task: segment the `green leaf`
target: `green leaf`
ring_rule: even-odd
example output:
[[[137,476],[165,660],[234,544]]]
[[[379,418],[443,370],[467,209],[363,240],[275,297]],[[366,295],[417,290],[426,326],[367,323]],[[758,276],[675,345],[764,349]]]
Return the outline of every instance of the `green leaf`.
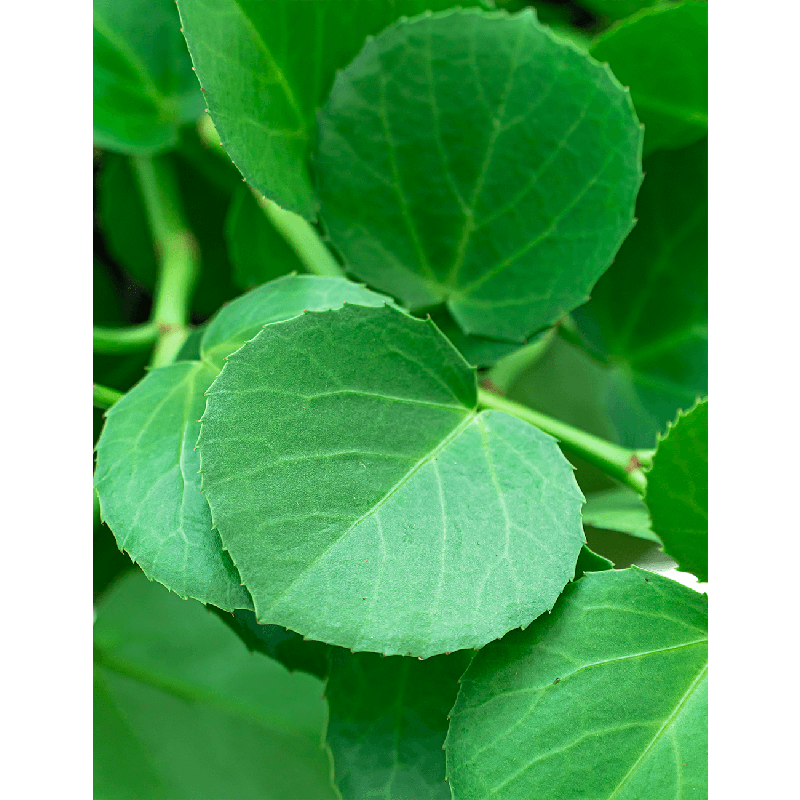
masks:
[[[179,19],[172,0],[95,0],[94,5],[94,140],[97,147],[138,155],[149,155],[177,144],[179,126],[200,116],[203,110],[203,101],[179,27]]]
[[[320,744],[324,718],[319,681],[306,675],[289,675],[281,666],[266,659],[252,658],[234,635],[196,603],[183,603],[135,571],[121,580],[98,607],[95,626],[94,795],[97,800],[216,800],[223,798],[270,800],[327,799],[336,796],[330,783],[328,761]]]
[[[616,25],[595,41],[590,50],[595,59],[609,63],[613,72],[622,84],[629,87],[638,117],[645,125],[644,154],[663,148],[676,148],[690,144],[707,135],[708,119],[708,3],[688,0],[681,3],[644,10]]]
[[[651,516],[653,528],[664,544],[664,552],[676,561],[680,570],[692,573],[702,582],[708,582],[708,401],[704,400],[685,413],[679,413],[677,420],[660,439],[648,476],[645,500]]]
[[[331,659],[331,668],[325,691],[329,712],[326,740],[333,756],[334,780],[344,800],[384,800],[388,798],[413,798],[417,800],[450,800],[451,794],[445,779],[445,755],[443,747],[448,725],[447,716],[456,698],[459,679],[467,667],[473,653],[464,651],[434,657],[423,661],[401,656],[386,658],[370,653],[351,654],[337,649]]]
[[[228,610],[250,606],[250,600],[228,555],[223,550],[217,531],[213,530],[207,502],[200,491],[199,454],[194,448],[200,427],[198,421],[205,408],[204,394],[215,377],[214,370],[199,362],[181,362],[152,371],[106,413],[107,421],[97,446],[97,465],[95,480],[103,519],[113,531],[119,545],[148,575],[183,597],[192,597]]]
[[[321,113],[317,166],[323,217],[333,242],[343,255],[348,269],[369,284],[400,299],[411,310],[444,302],[465,333],[521,342],[588,298],[588,291],[608,266],[632,225],[634,200],[640,183],[641,131],[628,96],[608,70],[540,25],[530,10],[516,15],[472,9],[424,17],[397,24],[367,43],[353,62],[337,76],[328,103]]]
[[[305,272],[305,268],[295,252],[271,222],[249,189],[240,185],[234,195],[226,220],[226,235],[230,258],[235,270],[234,279],[241,289],[249,289],[286,274],[294,272]]]
[[[319,206],[308,170],[308,155],[315,136],[317,110],[327,96],[335,73],[355,56],[367,35],[375,34],[402,15],[412,15],[429,8],[447,8],[453,0],[350,0],[341,3],[330,0],[270,0],[220,0],[212,5],[196,0],[180,0],[179,7],[184,31],[215,127],[228,152],[250,185],[282,207],[313,220]]]
[[[304,308],[327,309],[346,301],[382,304],[385,299],[345,280],[312,276],[287,276],[247,294],[223,308],[206,326],[200,346],[204,361],[183,362],[153,370],[107,413],[107,422],[98,443],[95,481],[103,518],[115,534],[118,543],[146,573],[183,597],[192,597],[227,610],[252,607],[252,603],[212,524],[207,501],[200,488],[199,455],[195,447],[206,402],[204,394],[222,367],[225,357],[268,323],[301,314]]]
[[[357,650],[423,656],[480,646],[548,610],[573,572],[583,538],[579,512],[582,499],[569,466],[552,438],[524,422],[498,412],[477,412],[475,374],[430,321],[417,320],[392,307],[374,308],[347,305],[338,311],[308,314],[267,327],[233,355],[210,389],[198,444],[202,458],[203,486],[217,527],[252,597],[259,622],[282,625],[310,638]]]
[[[474,659],[461,682],[446,743],[448,774],[454,800],[535,798],[539,800],[590,797],[594,800],[633,800],[707,796],[707,598],[671,580],[634,568],[589,574],[567,587],[549,616],[484,648]]]
[[[236,610],[229,614],[209,604],[208,609],[219,617],[243,642],[251,652],[258,652],[276,660],[291,672],[298,670],[322,679],[328,676],[328,655],[331,647],[323,643],[312,641],[306,641],[299,634],[277,625],[259,625],[252,611],[244,609]]]
[[[660,544],[660,539],[652,532],[647,506],[637,493],[625,487],[616,488],[589,494],[582,512],[584,524],[597,528],[622,532]]]
[[[659,152],[645,160],[646,177],[637,203],[639,223],[623,245],[613,266],[597,283],[589,303],[574,313],[582,336],[609,360],[611,369],[604,399],[622,445],[637,448],[654,447],[655,437],[675,415],[678,408],[685,408],[707,392],[707,353],[708,286],[707,263],[708,232],[707,183],[707,139],[684,149]]]

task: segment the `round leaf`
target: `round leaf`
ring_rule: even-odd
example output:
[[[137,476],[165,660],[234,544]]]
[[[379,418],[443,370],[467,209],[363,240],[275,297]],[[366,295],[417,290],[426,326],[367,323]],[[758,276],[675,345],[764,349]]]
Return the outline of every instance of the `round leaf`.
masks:
[[[587,299],[589,290],[608,266],[632,225],[634,200],[640,183],[641,130],[629,98],[609,70],[541,26],[530,11],[514,15],[472,9],[423,17],[397,24],[367,43],[352,63],[336,77],[328,103],[321,113],[317,166],[322,211],[331,239],[343,254],[349,270],[373,286],[400,298],[411,310],[444,302],[465,333],[520,342]]]
[[[532,426],[499,412],[476,413],[475,374],[431,322],[417,320],[394,308],[347,306],[337,311],[307,314],[266,328],[232,356],[210,389],[198,444],[202,457],[203,485],[215,523],[252,596],[259,622],[283,625],[310,638],[353,649],[424,657],[468,647],[478,647],[548,610],[572,574],[584,538],[579,518],[582,499],[569,466],[553,439]]]
[[[702,582],[708,581],[708,400],[698,404],[688,412],[679,414],[677,420],[660,439],[653,461],[653,465],[647,476],[646,504],[650,512],[653,528],[662,540],[665,553],[677,561],[680,570],[692,573]]]
[[[484,648],[475,658],[462,679],[446,742],[448,773],[454,800],[518,800],[523,797],[550,800],[584,797],[594,800],[633,800],[707,796],[707,598],[669,579],[634,568],[587,574],[566,589],[551,615]]]

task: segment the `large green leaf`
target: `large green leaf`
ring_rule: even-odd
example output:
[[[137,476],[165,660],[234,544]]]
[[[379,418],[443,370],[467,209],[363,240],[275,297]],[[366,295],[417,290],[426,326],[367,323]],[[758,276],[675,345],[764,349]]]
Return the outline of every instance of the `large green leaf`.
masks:
[[[613,27],[595,41],[590,50],[595,58],[609,63],[614,74],[625,86],[629,86],[638,117],[645,125],[644,153],[665,147],[670,148],[685,146],[707,135],[708,117],[708,3],[692,0],[680,3],[643,10]]]
[[[320,681],[305,675],[291,675],[271,660],[252,657],[231,632],[196,603],[183,603],[136,571],[122,579],[98,607],[95,626],[94,797],[98,800],[248,800],[325,800],[336,796],[329,780],[329,764],[321,745],[324,716]]]
[[[447,716],[456,698],[459,679],[467,667],[473,654],[470,650],[437,656],[424,661],[400,656],[385,658],[373,653],[350,653],[337,649],[332,656],[330,672],[325,691],[329,712],[326,740],[333,756],[334,780],[343,800],[384,800],[388,798],[412,798],[416,800],[450,800],[451,794],[445,779],[445,755],[443,747],[448,725]]]
[[[322,310],[350,302],[381,304],[387,299],[342,279],[305,276],[287,276],[250,292],[223,308],[206,327],[199,347],[205,360],[179,363],[153,370],[107,413],[107,421],[97,446],[96,485],[103,517],[116,536],[118,544],[150,576],[177,593],[226,609],[252,608],[251,600],[212,525],[207,501],[200,491],[199,454],[195,448],[205,404],[204,394],[220,370],[225,357],[268,323],[289,318],[308,308]]]
[[[552,438],[526,423],[498,412],[476,412],[476,376],[432,322],[417,320],[393,307],[346,306],[338,311],[308,314],[265,328],[232,356],[210,389],[199,440],[204,488],[215,523],[252,596],[259,622],[282,625],[310,638],[352,649],[424,657],[483,644],[549,610],[573,571],[583,539],[580,517],[581,496],[569,466]]]
[[[203,102],[185,43],[179,29],[180,23],[172,0],[94,0],[94,139],[96,146],[127,153],[148,155],[176,144],[179,126],[200,116],[203,110]]]
[[[581,0],[580,5],[605,17],[612,20],[618,20],[633,14],[643,8],[649,7],[661,2],[663,0]]]
[[[317,166],[323,218],[350,271],[414,309],[444,302],[465,333],[520,342],[580,303],[609,264],[632,225],[634,200],[641,181],[641,131],[629,98],[609,70],[541,26],[530,10],[516,15],[472,9],[438,14],[399,23],[368,42],[353,62],[337,76],[328,103],[321,113]]]
[[[611,368],[605,392],[605,401],[622,445],[638,448],[653,447],[656,435],[675,417],[676,409],[689,407],[700,396],[707,394],[707,346],[708,292],[707,257],[708,222],[707,193],[707,139],[685,149],[658,152],[645,160],[646,177],[637,204],[638,224],[621,249],[614,264],[599,281],[588,304],[574,312],[582,337],[608,360]]]
[[[447,739],[447,766],[454,800],[496,800],[588,798],[592,800],[665,800],[707,797],[707,598],[671,580],[635,568],[589,574],[567,587],[551,615],[484,648],[474,659],[462,680]]]
[[[214,124],[228,152],[250,184],[281,206],[312,220],[317,214],[318,204],[306,162],[315,136],[317,108],[325,101],[335,74],[355,56],[367,35],[375,34],[402,15],[412,15],[429,8],[447,8],[454,0],[331,0],[220,0],[212,5],[198,0],[179,0],[179,7],[184,31]],[[472,5],[477,0],[467,0],[463,5]]]
[[[702,582],[708,581],[708,400],[697,404],[687,412],[679,414],[677,420],[660,439],[648,477],[645,500],[651,516],[654,531],[659,535],[664,545],[664,552],[678,562],[679,569],[694,574]]]

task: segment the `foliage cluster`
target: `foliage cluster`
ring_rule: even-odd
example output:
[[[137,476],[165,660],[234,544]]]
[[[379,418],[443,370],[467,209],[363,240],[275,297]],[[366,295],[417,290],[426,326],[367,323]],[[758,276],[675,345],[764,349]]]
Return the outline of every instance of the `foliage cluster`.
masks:
[[[707,797],[707,596],[656,571],[671,566],[707,582],[707,5],[701,1],[587,0],[528,4],[511,0],[180,0],[95,0],[95,640],[95,793],[102,799],[469,800],[637,800]]]

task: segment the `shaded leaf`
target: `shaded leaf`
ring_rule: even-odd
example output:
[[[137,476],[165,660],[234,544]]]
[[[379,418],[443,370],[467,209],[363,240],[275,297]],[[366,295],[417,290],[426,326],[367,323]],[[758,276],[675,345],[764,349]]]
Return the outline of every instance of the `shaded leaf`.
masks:
[[[574,312],[582,336],[608,359],[611,368],[604,399],[622,445],[637,448],[653,448],[656,436],[675,415],[678,408],[686,408],[707,392],[708,217],[707,200],[707,139],[684,149],[659,152],[645,160],[646,177],[637,203],[639,223],[623,245],[613,266],[599,281],[588,304]]]
[[[521,342],[588,298],[588,291],[610,263],[632,224],[634,200],[641,180],[640,160],[641,132],[629,97],[608,70],[539,24],[530,10],[517,15],[471,10],[437,14],[399,23],[368,42],[352,63],[338,75],[321,116],[317,165],[322,212],[331,239],[344,256],[348,270],[375,287],[397,297],[411,310],[444,302],[465,333]]]
[[[582,513],[584,524],[597,528],[622,532],[660,544],[660,539],[652,531],[647,507],[641,497],[634,491],[625,487],[619,487],[588,495]]]
[[[217,527],[253,599],[259,622],[283,625],[310,638],[357,650],[424,656],[480,646],[548,610],[573,572],[584,535],[580,523],[581,498],[569,466],[552,438],[526,423],[498,412],[476,412],[475,374],[430,321],[419,321],[390,306],[375,308],[347,305],[338,311],[308,314],[265,328],[230,358],[210,389],[198,443],[202,456],[203,486]]]
[[[228,152],[250,185],[282,207],[313,220],[318,204],[306,163],[316,130],[316,110],[324,102],[337,69],[342,68],[355,56],[367,35],[375,34],[401,15],[412,15],[428,8],[443,8],[451,5],[451,0],[394,0],[385,3],[372,0],[349,0],[345,3],[328,0],[270,0],[220,0],[211,6],[198,0],[179,0],[183,28],[215,127]]]
[[[659,441],[652,467],[648,473],[645,500],[651,516],[653,529],[661,538],[665,553],[677,561],[679,570],[693,573],[701,582],[708,582],[708,401],[704,400],[685,413],[679,413],[678,418]]]
[[[291,672],[299,670],[323,679],[328,676],[328,654],[332,647],[320,642],[306,641],[299,634],[277,625],[259,625],[252,610],[239,609],[230,614],[209,604],[208,609],[219,617],[229,628],[235,632],[251,652],[258,652],[276,660]]]
[[[613,565],[611,561],[600,555],[589,548],[585,543],[581,550],[576,566],[574,579],[576,580],[584,575],[588,572],[596,572],[613,569]]]
[[[639,800],[707,796],[707,598],[669,579],[633,568],[589,574],[568,586],[550,615],[485,647],[475,658],[462,679],[447,738],[447,766],[454,800],[494,798],[552,800],[584,796],[599,800]]]
[[[581,0],[580,5],[611,20],[619,20],[629,16],[640,10],[660,3],[663,0]]]
[[[334,780],[343,800],[383,800],[387,798],[413,798],[417,800],[450,800],[450,790],[445,780],[445,755],[443,747],[448,725],[447,716],[456,698],[459,679],[467,667],[473,654],[470,650],[437,656],[423,661],[401,656],[385,658],[373,653],[350,653],[338,649],[332,654],[330,673],[325,690],[329,711],[326,739],[333,757]]]
[[[319,681],[306,675],[290,675],[280,666],[266,659],[252,658],[234,635],[196,603],[183,603],[136,571],[122,579],[98,607],[95,626],[94,795],[98,800],[218,800],[224,798],[271,800],[321,800],[337,796],[330,784],[328,760],[320,744],[324,717]]]
[[[179,29],[180,23],[172,0],[129,0],[121,3],[114,0],[94,0],[94,140],[96,146],[129,154],[148,155],[177,144],[178,127],[199,117],[203,110],[203,102],[185,43]]]
[[[595,58],[609,63],[614,74],[624,86],[629,86],[638,117],[645,124],[644,154],[657,149],[682,147],[707,136],[708,123],[708,3],[688,0],[681,3],[646,9],[614,26],[591,45],[590,52]]]
[[[200,346],[205,361],[182,362],[153,370],[107,413],[107,421],[97,446],[97,466],[95,478],[103,518],[113,531],[119,545],[152,578],[184,597],[189,596],[229,611],[238,608],[252,608],[251,599],[212,525],[208,504],[200,489],[199,454],[195,447],[206,402],[204,395],[224,362],[224,358],[268,323],[295,316],[308,307],[323,309],[342,304],[343,300],[382,303],[384,298],[342,279],[303,276],[288,276],[245,295],[225,307],[205,327]]]
[[[305,272],[304,266],[294,251],[268,218],[249,189],[242,186],[237,189],[227,215],[225,229],[230,258],[234,266],[234,279],[241,289],[249,289],[285,274],[296,272]]]

